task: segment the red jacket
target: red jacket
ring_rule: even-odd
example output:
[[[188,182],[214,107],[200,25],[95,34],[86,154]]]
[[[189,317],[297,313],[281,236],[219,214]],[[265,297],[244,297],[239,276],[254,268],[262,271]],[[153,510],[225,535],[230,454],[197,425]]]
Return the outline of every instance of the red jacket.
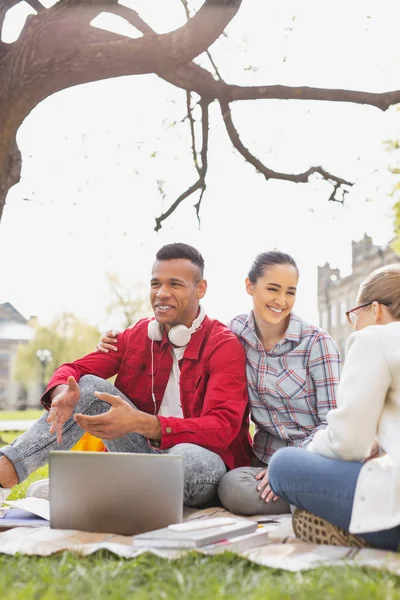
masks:
[[[192,443],[206,448],[220,455],[229,469],[248,465],[252,454],[249,435],[248,402],[245,369],[245,355],[242,345],[233,333],[221,323],[206,317],[200,329],[194,333],[180,362],[180,390],[183,418],[158,416],[162,430],[161,449],[167,449],[181,443]],[[151,342],[147,335],[148,319],[142,319],[137,324],[118,335],[118,352],[92,353],[71,363],[60,366],[50,380],[42,402],[47,409],[50,405],[48,392],[57,385],[66,383],[68,376],[73,375],[78,382],[83,375],[90,374],[106,379],[118,374],[114,385],[141,411],[154,415],[154,406],[151,395],[152,371]],[[162,342],[154,342],[154,390],[158,412],[172,367],[171,345],[165,332]]]

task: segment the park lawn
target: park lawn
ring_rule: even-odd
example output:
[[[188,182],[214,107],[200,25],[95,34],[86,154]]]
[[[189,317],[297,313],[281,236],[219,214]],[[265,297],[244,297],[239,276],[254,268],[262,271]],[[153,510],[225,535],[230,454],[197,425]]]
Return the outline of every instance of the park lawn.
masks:
[[[17,411],[0,411],[0,421],[13,420],[36,420],[45,412],[44,409],[27,409],[29,410]]]
[[[66,552],[50,557],[9,556],[0,554],[0,600],[68,600],[72,599],[109,600],[119,600],[132,597],[138,600],[243,600],[316,600],[344,599],[349,600],[400,600],[400,577],[379,570],[356,567],[321,568],[299,573],[292,573],[258,566],[230,553],[212,557],[206,557],[193,552],[178,560],[168,561],[149,554],[127,560],[103,551],[84,558]],[[24,497],[28,486],[35,480],[48,477],[48,466],[39,469],[24,482],[13,488],[10,500]],[[16,437],[17,433],[10,433],[10,441]]]
[[[178,560],[168,561],[146,553],[133,560],[121,559],[103,551],[89,557],[83,558],[67,553],[48,558],[19,556],[13,557],[0,555],[0,597],[4,600],[68,600],[72,599],[117,600],[132,598],[139,600],[212,600],[216,599],[237,600],[325,600],[329,599],[368,600],[396,600],[400,598],[400,578],[386,573],[370,569],[342,567],[317,569],[301,573],[293,573],[260,567],[230,553],[212,557],[205,557],[193,552]]]

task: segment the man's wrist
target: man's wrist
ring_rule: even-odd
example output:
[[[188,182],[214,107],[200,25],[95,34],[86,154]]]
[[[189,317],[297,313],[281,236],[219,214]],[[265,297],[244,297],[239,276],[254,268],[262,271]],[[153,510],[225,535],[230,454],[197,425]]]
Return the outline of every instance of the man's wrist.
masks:
[[[156,416],[150,415],[141,411],[134,409],[133,413],[133,417],[132,432],[140,434],[147,438],[156,442],[160,441],[162,437],[162,432],[161,425],[159,420]]]
[[[60,393],[69,388],[67,384],[60,384],[49,390],[48,395],[49,393],[49,400],[51,401]]]

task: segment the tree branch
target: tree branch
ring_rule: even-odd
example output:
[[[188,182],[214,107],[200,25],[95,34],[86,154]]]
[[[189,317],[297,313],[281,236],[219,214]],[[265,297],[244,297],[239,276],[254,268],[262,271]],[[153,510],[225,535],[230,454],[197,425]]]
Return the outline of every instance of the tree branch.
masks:
[[[344,202],[344,194],[349,192],[343,186],[351,187],[353,183],[332,174],[327,171],[320,166],[316,167],[311,167],[303,173],[291,174],[273,171],[267,167],[248,150],[244,145],[233,123],[230,107],[228,102],[220,101],[222,115],[228,135],[234,147],[243,157],[248,162],[254,166],[256,170],[264,176],[266,180],[273,179],[288,181],[296,183],[307,183],[313,174],[318,174],[333,185],[333,190],[329,198],[330,201]],[[336,193],[340,191],[342,196],[339,200]]]
[[[165,34],[150,33],[135,39],[109,32],[90,26],[90,22],[99,12],[99,0],[89,2],[71,1],[66,5],[64,0],[34,17],[28,32],[23,32],[15,45],[17,54],[8,52],[2,65],[2,73],[6,73],[6,81],[0,81],[0,97],[6,95],[17,113],[15,102],[24,98],[24,103],[30,105],[28,112],[42,100],[51,94],[71,86],[125,75],[165,72],[191,60],[204,51],[216,40],[236,13],[242,0],[207,0],[192,18],[184,26]],[[12,91],[17,91],[19,98],[10,98]],[[14,90],[5,90],[6,85],[10,83]],[[111,13],[116,6],[107,6]]]
[[[157,32],[149,26],[140,16],[135,10],[120,4],[117,4],[108,11],[123,18],[130,24],[136,28],[140,32],[144,34],[154,34]]]
[[[157,73],[168,82],[187,91],[195,92],[210,101],[215,100],[223,100],[229,103],[241,100],[274,99],[299,100],[310,100],[336,102],[342,102],[371,105],[384,111],[393,105],[400,103],[400,90],[376,93],[355,90],[333,89],[303,86],[285,86],[281,85],[261,86],[241,86],[224,83],[210,52],[206,50],[207,55],[217,76],[217,81],[208,70],[194,63],[183,64],[168,72],[158,71]],[[139,17],[136,11],[118,5],[118,9],[113,7],[112,11],[122,16],[142,33],[154,33],[153,29]],[[181,0],[184,7],[187,7],[186,0]]]
[[[236,100],[259,99],[277,99],[300,100],[311,100],[335,102],[344,102],[370,105],[385,111],[391,106],[400,102],[400,90],[391,91],[379,93],[375,93],[353,90],[320,88],[303,86],[291,87],[279,85],[267,86],[257,86],[245,87],[233,85],[227,85],[228,90],[224,97],[229,103]]]
[[[195,205],[196,215],[198,220],[199,226],[201,225],[200,216],[200,210],[203,198],[206,188],[206,177],[208,169],[208,152],[209,130],[209,106],[208,102],[202,100],[200,104],[202,109],[202,138],[201,161],[201,177],[203,184],[198,202]]]
[[[193,115],[191,104],[191,93],[188,91],[186,91],[186,95],[187,117],[189,122],[191,137],[191,142],[192,154],[194,165],[200,177],[200,169],[198,161],[197,152],[196,138],[195,131],[195,121]]]
[[[39,13],[44,10],[46,10],[45,6],[38,0],[24,0],[38,13]]]
[[[373,106],[383,111],[387,110],[390,106],[400,103],[400,90],[375,93],[356,90],[333,89],[302,86],[296,86],[292,87],[279,85],[265,86],[240,86],[227,83],[220,79],[216,80],[209,71],[194,63],[178,66],[173,72],[159,73],[161,77],[173,84],[186,90],[190,90],[211,101],[216,100],[223,100],[229,103],[241,100],[275,99],[290,100],[310,100],[334,102],[342,102]]]
[[[209,60],[215,72],[216,77],[220,80],[222,81],[222,78],[218,68],[209,50],[207,50],[206,53]]]
[[[201,101],[200,104],[202,111],[202,138],[201,161],[201,166],[198,165],[197,154],[194,144],[195,144],[194,137],[192,137],[192,151],[194,156],[195,166],[199,176],[198,180],[177,198],[169,208],[168,210],[155,219],[156,225],[154,229],[156,232],[161,229],[163,221],[173,214],[173,213],[185,199],[189,197],[197,191],[200,190],[200,197],[195,206],[196,214],[200,225],[199,212],[204,193],[206,189],[206,178],[208,167],[209,114],[209,103],[205,101]],[[189,104],[189,112],[191,112],[191,108]]]
[[[21,0],[0,0],[0,57],[9,48],[9,44],[7,44],[1,41],[2,30],[7,12]]]

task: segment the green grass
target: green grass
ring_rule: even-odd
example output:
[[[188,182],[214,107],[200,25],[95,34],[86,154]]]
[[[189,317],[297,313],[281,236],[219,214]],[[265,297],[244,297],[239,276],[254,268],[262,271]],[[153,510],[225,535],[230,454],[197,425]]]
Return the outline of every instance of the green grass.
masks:
[[[205,557],[193,552],[178,560],[169,561],[147,554],[131,560],[123,559],[103,551],[85,558],[69,553],[63,553],[49,557],[9,556],[0,554],[0,600],[117,600],[133,598],[139,600],[341,600],[400,600],[400,577],[378,570],[356,567],[320,568],[300,573],[292,573],[258,566],[230,553],[212,557]],[[24,497],[28,486],[34,480],[48,477],[47,466],[36,471],[23,483],[14,487],[10,499]],[[9,442],[19,434],[7,432]]]
[[[0,421],[11,420],[35,420],[39,418],[43,414],[44,410],[42,409],[28,409],[30,410],[18,411],[0,411]]]
[[[0,597],[4,600],[40,600],[100,599],[115,600],[133,598],[140,600],[235,600],[244,598],[248,600],[314,600],[318,599],[379,600],[396,600],[400,598],[400,578],[370,569],[356,568],[322,568],[297,574],[260,567],[228,553],[217,557],[206,557],[193,553],[175,561],[168,561],[146,554],[132,560],[125,560],[103,552],[90,557],[82,558],[66,553],[50,558],[40,558],[21,556],[14,557],[0,556]]]

